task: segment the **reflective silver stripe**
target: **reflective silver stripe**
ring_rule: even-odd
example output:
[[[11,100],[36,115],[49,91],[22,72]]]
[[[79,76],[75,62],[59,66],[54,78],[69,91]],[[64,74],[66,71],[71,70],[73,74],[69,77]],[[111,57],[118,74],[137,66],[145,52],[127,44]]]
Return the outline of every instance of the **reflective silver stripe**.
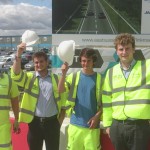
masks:
[[[10,99],[10,92],[12,84],[12,81],[9,74],[8,76],[7,74],[9,86],[8,89],[8,91],[7,95],[2,95],[2,93],[0,93],[1,94],[0,97],[2,99]]]
[[[102,104],[103,108],[112,107],[112,103],[104,103]]]
[[[2,144],[0,144],[1,149],[2,148],[6,148],[11,146],[11,141],[10,143]]]
[[[4,99],[8,99],[8,101],[10,97],[7,95],[0,95],[1,100],[3,98]]]
[[[142,77],[142,81],[141,85],[145,85],[146,83],[146,70],[147,72],[146,67],[146,61],[142,61],[141,63],[142,67],[141,65],[142,69],[141,68]]]
[[[101,106],[102,106],[102,102],[101,101],[97,103],[98,107]]]
[[[131,87],[123,87],[112,89],[112,94],[119,92],[125,91],[126,92],[128,91],[129,92],[138,90],[143,89],[150,89],[150,85],[146,85],[146,70],[147,72],[146,67],[146,61],[142,61],[141,64],[141,76],[142,74],[141,82],[141,86]],[[150,104],[150,99],[135,99],[137,100],[133,99],[135,100],[123,101],[118,101],[110,103],[103,103],[103,107],[108,108],[106,107],[119,106],[129,105],[142,104]],[[114,84],[112,82],[112,77],[113,71],[110,71],[114,68],[111,68],[109,73],[110,85]],[[103,91],[103,94],[106,95],[111,96],[111,92]]]
[[[99,101],[103,98],[101,97],[102,95],[102,90],[101,89],[102,85],[102,81],[100,77],[100,74],[96,73],[96,95],[97,101]],[[97,95],[97,89],[99,91],[99,95]],[[101,105],[99,102],[98,106],[100,104]],[[98,83],[98,81],[99,81],[99,82]]]
[[[103,95],[111,96],[112,94],[126,90],[124,91],[130,91],[128,92],[142,89],[150,89],[150,85],[142,85],[140,86],[131,87],[125,88],[124,87],[113,89],[113,91],[112,92],[104,91],[103,90]]]
[[[54,77],[57,84],[58,86],[58,80],[59,82],[58,78],[59,77],[55,74],[53,74]]]
[[[0,106],[0,110],[10,110],[10,106]]]
[[[121,91],[125,91],[123,90],[128,91],[134,91],[142,89],[150,89],[150,85],[143,85],[139,86],[132,87],[122,88],[124,87],[113,89],[113,92],[111,93],[116,93]]]
[[[30,89],[26,89],[23,91],[33,97],[38,98],[38,94],[33,93]]]
[[[72,106],[70,105],[66,106],[63,106],[60,108],[64,109],[68,109]]]
[[[71,86],[69,82],[66,81],[67,87],[70,89]]]
[[[38,98],[39,94],[36,94],[31,91],[34,83],[36,79],[36,77],[34,74],[30,82],[29,87],[29,88],[24,90],[24,92],[25,92],[32,96],[33,97]],[[54,77],[56,81],[56,82],[58,86],[58,80],[59,82],[58,77],[58,76],[54,74]],[[58,101],[60,100],[60,97],[56,97],[55,100]]]
[[[58,109],[57,101],[62,100],[60,99],[60,94],[58,94],[59,96],[58,97],[55,97],[55,94],[53,94],[54,95],[54,98],[55,99],[54,102],[57,108],[57,110],[60,110]],[[56,84],[58,86],[58,82],[59,82],[58,76],[56,74],[53,74],[53,77],[54,77]],[[52,76],[52,73],[51,76]],[[52,78],[52,77],[51,77]],[[53,83],[52,84],[53,84]],[[54,93],[54,92],[53,92]]]
[[[109,84],[111,91],[107,91],[103,90],[102,93],[104,95],[111,96],[112,95],[112,91],[116,90],[114,88],[113,90],[112,83],[113,85],[112,81],[113,83],[112,78],[113,72],[113,68],[112,68],[110,69],[109,70]]]
[[[55,80],[57,85],[58,85],[59,80],[57,75],[55,74],[53,74]],[[55,99],[56,101],[60,101],[62,99],[60,99],[60,94],[58,94],[59,96],[57,97],[55,97]],[[53,95],[55,96],[55,94]]]
[[[71,98],[73,97],[69,98],[68,97],[68,101],[74,102],[75,100],[75,98]]]
[[[137,100],[122,101],[120,101],[109,103],[103,103],[103,107],[104,107],[107,108],[105,107],[119,106],[129,105],[142,104],[150,104],[150,99],[141,99],[143,100],[139,99],[135,99]]]
[[[146,65],[145,61],[142,61],[141,64],[141,74],[142,76],[141,83],[142,81],[141,86],[129,87],[123,87],[117,88],[113,88],[113,79],[112,81],[113,73],[113,69],[112,67],[109,71],[109,79],[110,83],[109,84],[112,91],[112,93],[107,91],[103,91],[103,94],[106,95],[110,96],[112,94],[122,91],[133,91],[143,89],[149,89],[150,87],[150,85],[146,85],[146,77],[145,79],[146,73]]]
[[[17,82],[21,82],[21,80],[22,80],[25,73],[22,71],[20,79],[16,80],[13,81]]]
[[[20,112],[25,113],[29,115],[30,115],[34,116],[34,112],[31,111],[23,108],[22,109],[21,107]]]
[[[125,105],[139,104],[150,104],[150,99],[141,99],[143,100],[139,99],[137,99],[135,100],[125,101]]]
[[[32,88],[35,80],[36,78],[35,74],[33,74],[33,76],[30,82],[28,90],[29,88],[30,92]]]
[[[33,85],[36,78],[36,77],[33,73],[33,76],[30,82],[28,89],[24,89],[24,92],[35,98],[38,98],[38,94],[33,93],[32,90]]]
[[[112,92],[104,91],[103,89],[102,94],[104,95],[111,96],[112,94]]]
[[[113,73],[113,69],[112,67],[109,71],[109,84],[112,91],[113,88],[113,84],[112,77]]]
[[[9,84],[8,95],[10,99],[11,95],[10,97],[10,92],[12,85],[12,81],[10,75],[8,75]]]
[[[28,76],[25,76],[24,86],[22,87],[26,87],[26,85],[28,82],[27,83],[28,79]]]
[[[68,100],[74,102],[75,100],[75,98],[73,98],[73,95],[75,83],[77,74],[77,73],[76,71],[73,75],[72,80],[72,82],[69,93]]]

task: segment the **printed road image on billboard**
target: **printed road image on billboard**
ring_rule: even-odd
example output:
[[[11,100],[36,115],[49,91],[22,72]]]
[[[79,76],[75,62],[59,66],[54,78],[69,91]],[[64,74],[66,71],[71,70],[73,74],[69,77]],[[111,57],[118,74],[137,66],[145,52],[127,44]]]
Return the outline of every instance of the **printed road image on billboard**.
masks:
[[[141,34],[141,16],[142,4],[142,0],[60,0],[52,0],[52,33],[55,34],[116,34],[124,32],[126,32],[134,34]]]

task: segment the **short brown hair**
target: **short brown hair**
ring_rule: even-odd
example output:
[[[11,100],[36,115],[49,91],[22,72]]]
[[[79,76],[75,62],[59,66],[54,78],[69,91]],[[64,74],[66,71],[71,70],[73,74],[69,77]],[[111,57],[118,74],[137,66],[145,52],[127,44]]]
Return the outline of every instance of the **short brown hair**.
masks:
[[[132,47],[135,48],[135,40],[134,36],[131,35],[133,34],[126,33],[122,33],[117,36],[116,37],[114,43],[116,50],[118,45],[119,44],[123,45],[123,46],[128,44],[132,44]]]
[[[81,57],[83,57],[83,56],[87,58],[92,58],[93,62],[95,63],[97,60],[97,55],[95,50],[90,48],[85,48],[83,50],[82,48],[80,55],[79,56],[79,60],[81,63]]]
[[[32,59],[33,61],[35,57],[36,58],[44,57],[45,60],[48,61],[48,57],[46,53],[42,51],[40,51],[35,53],[32,55]]]

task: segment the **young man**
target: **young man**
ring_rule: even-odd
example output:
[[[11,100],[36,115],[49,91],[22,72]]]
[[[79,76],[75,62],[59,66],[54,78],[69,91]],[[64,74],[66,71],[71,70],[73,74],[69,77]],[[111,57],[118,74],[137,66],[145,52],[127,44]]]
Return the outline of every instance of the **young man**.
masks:
[[[15,120],[13,126],[13,130],[15,133],[19,133],[20,132],[19,129],[18,119],[19,109],[19,103],[18,99],[19,93],[17,85],[12,81],[9,75],[5,73],[1,70],[0,71],[0,150],[12,150],[11,139],[11,125],[9,116],[10,108],[12,108],[14,114]]]
[[[58,87],[57,89],[58,81],[58,76],[49,72],[48,69],[49,61],[47,56],[46,53],[42,52],[36,52],[33,56],[33,60],[35,68],[35,72],[25,72],[21,70],[21,56],[26,47],[25,43],[21,43],[18,47],[15,62],[14,62],[11,74],[12,79],[16,82],[19,86],[24,87],[24,93],[23,98],[21,104],[21,108],[19,116],[19,122],[23,122],[28,123],[29,129],[27,137],[28,141],[29,149],[32,150],[42,150],[43,142],[45,139],[46,149],[47,150],[59,150],[59,145],[60,127],[65,115],[65,99],[63,102],[62,98],[58,92]]]
[[[102,98],[103,106],[103,124],[105,128],[106,126],[106,131],[110,137],[113,144],[116,150],[148,150],[149,134],[150,128],[148,120],[150,119],[150,112],[149,114],[150,106],[150,86],[149,88],[150,82],[150,74],[149,70],[150,62],[149,60],[143,61],[135,61],[133,57],[135,50],[135,39],[132,35],[127,33],[124,33],[119,35],[115,38],[115,42],[114,42],[117,54],[120,60],[120,63],[116,65],[107,71],[103,86],[103,94]]]
[[[65,62],[62,66],[62,77],[60,78],[59,85],[58,87],[60,92],[64,92],[64,91],[68,92],[69,96],[68,97],[68,103],[69,103],[71,107],[70,109],[72,113],[71,115],[70,124],[68,130],[68,144],[67,149],[70,150],[87,150],[85,149],[94,150],[99,150],[100,148],[100,127],[101,105],[101,75],[95,72],[94,72],[93,68],[97,60],[96,52],[92,49],[86,48],[81,51],[79,58],[82,68],[82,70],[75,73],[72,73],[66,77],[66,75],[68,68],[68,64],[66,63]]]

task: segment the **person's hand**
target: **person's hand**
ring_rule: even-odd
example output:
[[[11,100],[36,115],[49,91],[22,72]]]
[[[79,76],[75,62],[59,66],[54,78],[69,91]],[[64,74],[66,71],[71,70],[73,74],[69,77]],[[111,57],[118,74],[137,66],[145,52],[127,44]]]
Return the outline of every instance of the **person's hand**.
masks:
[[[69,67],[67,62],[66,62],[61,66],[62,74],[62,75],[66,75],[67,71],[68,71]]]
[[[20,57],[25,49],[26,49],[26,44],[25,43],[21,43],[21,44],[17,46],[17,52],[16,56]]]
[[[95,115],[96,116],[94,116],[89,120],[87,124],[91,127],[88,128],[93,129],[97,127],[97,126],[100,122],[100,121],[99,117]]]
[[[108,127],[107,129],[106,127],[106,132],[110,139],[110,127]]]
[[[19,124],[17,120],[15,120],[13,126],[13,131],[14,133],[18,134],[22,131],[21,130],[19,126]]]

